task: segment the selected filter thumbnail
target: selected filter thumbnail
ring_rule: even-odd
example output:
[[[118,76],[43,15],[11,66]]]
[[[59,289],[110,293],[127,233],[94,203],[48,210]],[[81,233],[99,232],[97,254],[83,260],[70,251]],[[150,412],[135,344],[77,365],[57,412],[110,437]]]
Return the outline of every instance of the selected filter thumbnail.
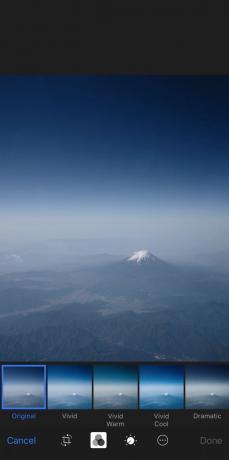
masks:
[[[42,365],[2,365],[2,409],[46,409],[46,367]]]
[[[48,409],[92,409],[92,368],[88,365],[50,365],[48,368]]]
[[[182,366],[170,365],[140,365],[140,409],[184,409],[184,370]]]
[[[117,365],[96,365],[94,369],[94,409],[138,409],[138,372],[137,367],[133,366]]]

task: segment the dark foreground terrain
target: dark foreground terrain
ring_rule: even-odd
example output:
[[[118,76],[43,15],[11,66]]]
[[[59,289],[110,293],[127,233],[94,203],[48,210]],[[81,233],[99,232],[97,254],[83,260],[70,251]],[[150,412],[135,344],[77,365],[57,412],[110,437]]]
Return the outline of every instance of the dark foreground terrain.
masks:
[[[229,275],[194,268],[190,269],[174,266],[155,258],[149,258],[141,263],[124,260],[86,268],[31,271],[0,276],[0,361],[72,360],[87,361],[124,360],[130,361],[139,360],[229,360]]]

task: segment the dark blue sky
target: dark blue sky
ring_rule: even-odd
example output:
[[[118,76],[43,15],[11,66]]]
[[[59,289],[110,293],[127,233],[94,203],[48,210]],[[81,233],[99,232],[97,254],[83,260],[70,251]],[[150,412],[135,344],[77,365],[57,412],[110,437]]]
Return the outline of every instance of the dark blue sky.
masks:
[[[62,382],[67,383],[76,383],[78,382],[84,384],[88,384],[88,383],[92,385],[92,370],[91,366],[69,365],[66,366],[62,365],[49,365],[48,368],[48,380],[49,384],[54,383]]]
[[[164,384],[173,385],[183,385],[184,379],[184,368],[181,366],[170,365],[166,366],[155,365],[149,366],[151,365],[140,365],[140,385],[147,385],[151,384],[156,385]]]
[[[141,190],[141,198],[152,199],[155,192],[170,199],[181,199],[180,195],[193,199],[201,191],[206,198],[212,197],[228,200],[229,144],[229,78],[122,77],[0,77],[0,101],[1,196],[12,203],[23,198],[25,207],[32,200],[39,202],[46,198],[50,199],[50,203],[55,202],[61,197],[63,203],[66,198],[71,202],[77,200],[103,200],[114,192],[117,198],[130,192],[136,197]],[[20,194],[15,196],[15,190]]]
[[[4,385],[13,385],[18,386],[22,384],[26,384],[45,385],[45,373],[44,366],[5,366],[3,371],[4,381]]]
[[[95,385],[112,385],[120,383],[125,384],[136,385],[138,380],[138,372],[136,366],[114,365],[98,365],[94,367],[94,379]]]
[[[204,212],[208,214],[208,228],[215,215],[220,219],[228,208],[229,192],[229,78],[217,77],[70,77],[28,77],[2,77],[0,83],[0,204],[5,225],[0,235],[3,240],[13,226],[17,226],[19,238],[23,228],[35,225],[34,221],[38,218],[42,237],[52,237],[112,236],[145,233],[149,236],[151,231],[148,221],[153,216],[159,226],[161,214],[166,215],[170,222],[187,211],[198,216]],[[105,218],[116,219],[110,226],[103,223]],[[50,231],[51,227],[59,228],[59,232]],[[135,222],[136,216],[140,218],[141,224]],[[212,237],[217,238],[216,231]]]
[[[227,385],[228,387],[228,394],[229,392],[229,366],[225,365],[206,365],[200,366],[188,365],[186,371],[186,377],[188,385],[194,385],[215,384],[215,383]]]

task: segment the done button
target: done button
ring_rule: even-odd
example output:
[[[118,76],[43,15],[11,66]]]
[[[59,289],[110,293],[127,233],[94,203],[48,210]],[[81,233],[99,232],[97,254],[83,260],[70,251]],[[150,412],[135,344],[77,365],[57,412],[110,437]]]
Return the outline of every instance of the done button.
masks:
[[[32,437],[24,437],[12,436],[8,436],[6,439],[6,443],[11,446],[28,446],[37,445],[37,438],[36,436]]]

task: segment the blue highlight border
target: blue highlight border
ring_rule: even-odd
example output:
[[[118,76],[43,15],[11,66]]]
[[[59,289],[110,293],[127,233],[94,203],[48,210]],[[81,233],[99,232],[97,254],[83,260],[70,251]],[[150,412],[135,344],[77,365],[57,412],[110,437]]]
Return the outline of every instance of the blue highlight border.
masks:
[[[46,388],[47,376],[47,372],[46,365],[34,364],[25,365],[21,364],[15,364],[17,365],[11,364],[1,365],[1,396],[2,410],[14,410],[18,411],[23,410],[46,410],[47,408],[47,393]],[[18,408],[12,407],[4,407],[4,369],[7,368],[20,368],[43,368],[44,372],[44,383],[43,381],[44,389],[44,406],[42,407],[22,407]]]

